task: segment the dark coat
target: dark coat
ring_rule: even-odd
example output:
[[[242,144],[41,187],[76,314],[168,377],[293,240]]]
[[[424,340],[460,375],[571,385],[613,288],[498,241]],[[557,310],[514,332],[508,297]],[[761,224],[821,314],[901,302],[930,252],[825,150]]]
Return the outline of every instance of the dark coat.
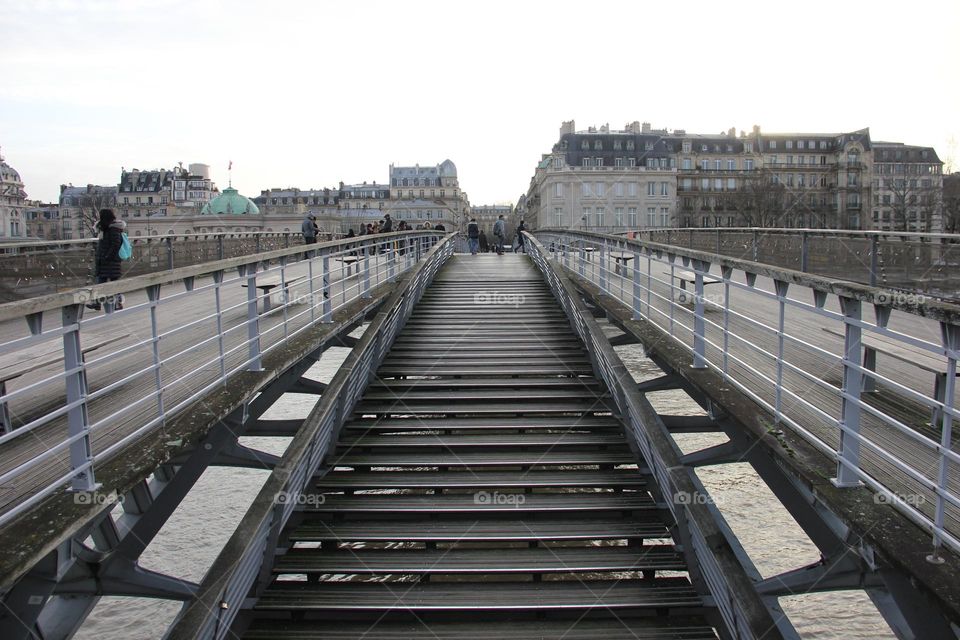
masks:
[[[122,262],[119,256],[119,251],[122,245],[122,224],[114,221],[106,230],[101,232],[101,236],[97,243],[96,262],[96,274],[98,278],[106,278],[119,279],[122,274],[121,266]]]

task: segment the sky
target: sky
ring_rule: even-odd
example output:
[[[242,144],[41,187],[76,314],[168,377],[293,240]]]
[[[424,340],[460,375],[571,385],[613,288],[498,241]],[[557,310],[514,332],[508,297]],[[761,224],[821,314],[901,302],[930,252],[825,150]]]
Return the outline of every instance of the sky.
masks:
[[[650,122],[654,128],[713,134],[728,130],[828,133],[871,127],[871,139],[932,146],[955,171],[960,170],[960,8],[958,0],[753,2],[649,2],[502,0],[343,1],[95,0],[0,0],[0,153],[21,173],[29,198],[55,202],[61,184],[117,184],[122,167],[146,170],[202,162],[222,189],[233,161],[232,184],[250,198],[271,187],[315,188],[388,180],[389,165],[436,165],[449,157],[457,166],[460,184],[473,205],[512,203],[527,189],[537,161],[556,143],[561,122],[573,119],[578,129],[608,124],[616,130],[633,121]]]

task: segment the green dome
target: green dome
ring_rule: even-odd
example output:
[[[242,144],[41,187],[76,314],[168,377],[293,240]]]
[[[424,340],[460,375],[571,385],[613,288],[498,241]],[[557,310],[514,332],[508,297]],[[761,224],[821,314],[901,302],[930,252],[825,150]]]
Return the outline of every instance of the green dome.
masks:
[[[230,187],[224,189],[222,193],[203,207],[202,214],[212,214],[216,215],[229,214],[259,214],[259,209],[251,200],[243,196],[234,188]]]

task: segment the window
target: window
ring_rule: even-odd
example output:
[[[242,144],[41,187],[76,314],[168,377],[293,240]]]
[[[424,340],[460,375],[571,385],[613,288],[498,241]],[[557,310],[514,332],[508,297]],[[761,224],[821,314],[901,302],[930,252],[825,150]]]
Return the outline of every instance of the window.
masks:
[[[714,167],[713,167],[715,171],[720,171],[721,169],[721,161],[720,159],[716,159],[715,161],[714,159]]]
[[[563,183],[554,183],[554,198],[564,198],[564,187]]]
[[[647,151],[651,151],[654,149],[654,145],[653,141],[646,141],[645,144],[645,150]]]
[[[635,167],[636,165],[636,159],[631,157],[632,158],[628,158],[628,165],[631,167]]]
[[[647,212],[647,227],[656,227],[656,207],[648,207]]]
[[[701,190],[706,191],[708,191],[710,187],[710,182],[709,178],[702,178],[700,182],[701,182]]]
[[[660,222],[661,227],[665,227],[669,226],[669,208],[660,208],[661,215]]]
[[[595,140],[594,143],[594,147],[593,145],[594,150],[602,150],[603,146],[602,145],[602,141],[600,140]]]
[[[804,149],[804,142],[803,140],[799,140],[798,142],[797,140],[797,149],[801,150]]]
[[[706,171],[709,170],[709,161],[704,159],[705,160],[701,160],[701,167],[700,167],[702,171]]]
[[[631,228],[635,228],[638,226],[638,222],[637,207],[628,207],[628,224]]]
[[[602,183],[598,182],[597,184],[596,182],[596,193],[597,197],[604,197],[605,193],[605,187],[604,183]]]
[[[753,147],[752,142],[745,142],[744,145],[744,152],[747,153],[753,153]]]
[[[615,159],[615,167],[622,167],[626,166],[626,159],[624,158],[618,157],[616,158]]]
[[[669,194],[669,183],[667,182],[661,182],[660,185],[660,195],[663,196],[668,196]]]
[[[691,153],[691,146],[692,146],[690,141],[683,141],[682,144],[682,152],[685,153]]]
[[[631,151],[635,149],[634,141],[632,140],[627,140],[626,145],[626,150],[630,150]]]
[[[691,170],[692,168],[692,162],[690,158],[683,158],[681,164],[683,170]]]
[[[752,171],[754,168],[754,160],[750,159],[745,159],[744,162],[744,170],[747,171]]]
[[[582,220],[585,227],[590,227],[592,223],[591,216],[591,208],[585,206],[582,210]]]
[[[726,167],[728,171],[732,171],[736,170],[736,161],[733,159],[728,159],[726,165]]]
[[[771,150],[776,150],[777,148],[777,141],[773,140],[770,140],[768,144],[768,149]]]
[[[794,156],[792,155],[787,155],[786,158],[786,162],[789,166],[794,164]]]
[[[734,178],[727,178],[727,190],[728,190],[732,191],[736,189],[736,179]]]
[[[622,197],[624,196],[624,192],[623,183],[618,182],[614,184],[615,190],[615,196],[618,197]]]
[[[656,183],[654,182],[648,182],[647,185],[647,195],[650,196],[655,196],[656,192]]]
[[[584,150],[589,150],[590,146],[589,145],[589,141],[587,140],[583,140],[581,144],[581,148]]]
[[[623,215],[624,211],[623,207],[615,207],[614,221],[614,225],[618,227],[623,227]]]
[[[637,197],[637,182],[629,182],[628,185],[628,197]]]
[[[598,227],[604,227],[604,207],[596,207],[596,219]]]
[[[582,160],[582,165],[580,166],[587,167],[592,166],[593,163],[592,158],[586,157],[585,156]]]
[[[619,140],[614,140],[613,143],[613,149],[616,150],[621,150],[622,146],[622,142]]]
[[[556,169],[560,169],[563,165],[563,158],[558,156],[553,158],[553,167]]]
[[[590,183],[583,182],[585,183],[581,183],[581,197],[590,197],[591,195]]]
[[[785,140],[785,145],[786,149],[792,149],[793,147],[793,141],[789,140],[787,140],[786,142]]]
[[[715,178],[714,181],[714,190],[718,191],[722,191],[723,179],[721,178]]]

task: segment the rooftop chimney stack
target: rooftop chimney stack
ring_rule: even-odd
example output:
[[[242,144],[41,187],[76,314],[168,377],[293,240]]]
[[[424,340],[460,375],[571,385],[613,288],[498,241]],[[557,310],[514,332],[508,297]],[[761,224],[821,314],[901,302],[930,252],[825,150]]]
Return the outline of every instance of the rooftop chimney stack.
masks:
[[[643,122],[641,132],[647,134],[645,133],[650,133],[651,129],[651,124],[648,122]]]

